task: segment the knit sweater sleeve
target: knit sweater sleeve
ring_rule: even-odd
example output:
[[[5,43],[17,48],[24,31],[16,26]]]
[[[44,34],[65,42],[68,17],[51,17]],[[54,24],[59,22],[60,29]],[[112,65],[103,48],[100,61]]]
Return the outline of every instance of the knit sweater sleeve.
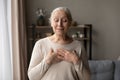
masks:
[[[85,50],[83,46],[82,46],[80,50],[80,54],[81,52],[80,57],[80,61],[76,64],[74,64],[75,68],[76,71],[80,80],[90,80],[90,76],[91,76],[90,72],[90,68],[89,67],[87,55]]]
[[[44,55],[42,52],[42,45],[45,45],[43,43],[37,42],[36,42],[35,46],[34,46],[31,58],[28,70],[28,76],[30,80],[41,80],[42,77],[48,69],[49,67],[49,65],[45,62]]]

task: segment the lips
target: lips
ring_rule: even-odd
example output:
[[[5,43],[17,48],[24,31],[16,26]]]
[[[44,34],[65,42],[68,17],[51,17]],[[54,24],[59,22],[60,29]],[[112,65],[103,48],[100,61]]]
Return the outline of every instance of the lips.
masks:
[[[63,29],[56,29],[59,30],[65,30]]]

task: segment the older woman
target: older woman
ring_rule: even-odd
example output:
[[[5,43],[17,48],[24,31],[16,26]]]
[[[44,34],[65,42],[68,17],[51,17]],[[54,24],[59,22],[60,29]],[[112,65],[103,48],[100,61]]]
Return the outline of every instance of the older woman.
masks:
[[[52,28],[54,32],[54,33],[52,36],[41,39],[37,41],[35,45],[33,50],[31,59],[28,71],[28,76],[30,80],[90,80],[90,71],[87,58],[84,47],[83,46],[80,41],[74,40],[66,34],[71,25],[72,19],[71,14],[68,8],[63,7],[59,7],[55,9],[54,9],[52,13],[51,12],[50,23]]]

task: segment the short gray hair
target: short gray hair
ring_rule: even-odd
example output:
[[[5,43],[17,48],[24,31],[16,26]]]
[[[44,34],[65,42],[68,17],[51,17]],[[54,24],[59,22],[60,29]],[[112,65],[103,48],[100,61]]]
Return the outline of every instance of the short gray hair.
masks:
[[[70,10],[66,7],[57,7],[59,8],[55,8],[51,13],[52,16],[53,13],[60,10],[66,11],[65,12],[67,15],[69,21],[72,21],[72,18]],[[51,18],[51,17],[50,15],[50,20]]]

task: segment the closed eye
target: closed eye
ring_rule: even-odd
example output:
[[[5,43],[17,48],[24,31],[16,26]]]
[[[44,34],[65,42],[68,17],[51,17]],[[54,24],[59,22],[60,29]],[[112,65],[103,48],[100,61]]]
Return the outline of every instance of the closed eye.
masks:
[[[59,20],[58,19],[54,19],[55,22],[59,22]]]
[[[64,22],[68,22],[68,20],[66,19],[61,20]]]

